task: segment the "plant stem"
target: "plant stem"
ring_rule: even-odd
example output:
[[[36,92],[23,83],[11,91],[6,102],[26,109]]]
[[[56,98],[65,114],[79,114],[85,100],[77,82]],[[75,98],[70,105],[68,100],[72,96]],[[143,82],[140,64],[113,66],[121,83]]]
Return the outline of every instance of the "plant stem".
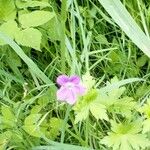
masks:
[[[68,105],[67,108],[65,116],[62,127],[61,134],[61,143],[65,142],[64,141],[65,135],[65,130],[68,119],[71,108],[71,105]]]
[[[65,25],[67,17],[66,11],[67,9],[67,0],[62,0],[61,9],[61,69],[63,70],[61,70],[64,74],[66,69],[65,62],[65,55],[66,51],[65,38]]]

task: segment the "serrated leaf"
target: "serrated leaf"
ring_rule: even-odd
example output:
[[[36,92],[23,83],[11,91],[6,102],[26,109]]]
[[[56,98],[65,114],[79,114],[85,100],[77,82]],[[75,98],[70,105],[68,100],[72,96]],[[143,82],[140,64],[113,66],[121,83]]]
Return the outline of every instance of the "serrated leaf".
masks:
[[[101,141],[101,143],[107,145],[109,147],[113,148],[113,150],[140,150],[141,148],[143,149],[149,146],[149,141],[144,134],[140,134],[139,132],[141,131],[141,123],[139,122],[131,122],[117,123],[113,122],[111,123],[112,127],[112,131],[110,132],[108,132],[108,136],[105,136]]]
[[[42,35],[40,31],[36,29],[32,28],[28,28],[23,30],[21,31],[20,31],[15,35],[15,39],[17,43],[22,45],[25,46],[33,48],[37,50],[40,50],[40,46]]]
[[[143,121],[143,133],[145,133],[150,132],[150,119],[147,119]]]
[[[75,121],[74,122],[75,124],[84,120],[88,117],[89,113],[89,110],[86,105],[84,109],[83,107],[79,112],[78,111],[75,117]]]
[[[20,23],[21,23],[23,28],[36,27],[44,24],[50,20],[55,16],[55,13],[47,11],[42,11],[42,10],[40,11],[36,10],[38,11],[34,11],[30,13],[20,15],[19,18]]]
[[[17,7],[23,9],[21,8],[34,7],[38,7],[39,6],[43,8],[46,7],[50,7],[50,4],[47,2],[38,1],[34,0],[35,1],[30,0],[26,1],[16,0],[16,3]]]
[[[94,88],[95,83],[96,83],[94,78],[87,72],[88,73],[86,73],[82,76],[83,84],[89,91],[93,86]]]
[[[92,114],[98,121],[100,119],[103,120],[101,119],[108,120],[108,117],[106,111],[106,107],[98,102],[94,102],[96,103],[92,103],[90,106],[90,110]]]
[[[90,111],[94,117],[98,120],[99,119],[103,119],[108,120],[108,118],[107,113],[105,108],[107,108],[102,104],[101,104],[98,98],[98,91],[96,89],[92,89],[84,96],[83,96],[81,100],[75,105],[74,109],[76,114],[75,119],[75,123],[81,122],[81,121],[86,119],[88,117],[89,113]]]
[[[15,19],[16,15],[16,10],[15,5],[13,0],[0,0],[0,22],[3,21],[7,21],[13,19]]]
[[[19,32],[19,29],[16,22],[13,20],[11,20],[7,22],[2,24],[0,27],[0,31],[4,33],[13,39],[14,39],[15,35],[15,34]],[[5,41],[4,43],[1,39],[0,41],[0,45],[5,45]]]

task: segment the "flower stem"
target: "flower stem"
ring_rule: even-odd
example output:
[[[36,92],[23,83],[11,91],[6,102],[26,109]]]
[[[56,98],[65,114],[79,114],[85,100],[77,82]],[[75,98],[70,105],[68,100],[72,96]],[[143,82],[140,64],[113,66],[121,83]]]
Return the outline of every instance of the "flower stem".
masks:
[[[71,108],[71,105],[68,105],[67,108],[65,116],[62,127],[61,134],[61,143],[65,142],[64,141],[65,135],[65,130],[68,119]]]

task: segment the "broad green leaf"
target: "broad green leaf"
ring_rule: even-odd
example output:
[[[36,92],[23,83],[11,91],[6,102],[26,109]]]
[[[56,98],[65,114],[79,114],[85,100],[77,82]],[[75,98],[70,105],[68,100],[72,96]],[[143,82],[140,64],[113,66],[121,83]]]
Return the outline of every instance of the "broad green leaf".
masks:
[[[76,112],[75,120],[74,124],[75,122],[75,124],[84,120],[88,117],[89,114],[89,110],[86,105],[85,107],[80,110],[81,111]]]
[[[101,104],[98,97],[98,91],[96,89],[92,89],[84,96],[79,101],[75,106],[74,108],[76,116],[75,117],[75,123],[81,122],[81,121],[86,119],[88,116],[90,111],[94,117],[98,120],[101,119],[108,120],[108,118],[105,105]]]
[[[44,74],[32,60],[27,56],[24,52],[11,38],[4,34],[0,32],[0,38],[3,40],[12,47],[12,48],[19,56],[28,66],[33,73],[35,74],[46,83],[49,84],[50,84],[54,87],[55,87],[52,81]]]
[[[23,129],[30,135],[36,137],[41,137],[41,133],[40,128],[38,125],[38,121],[40,120],[41,116],[41,114],[32,114],[28,116],[25,118]]]
[[[143,121],[143,133],[145,133],[150,132],[150,118]]]
[[[42,108],[42,106],[38,105],[37,105],[33,106],[33,108],[31,110],[31,114],[36,114],[40,112]]]
[[[106,90],[107,91],[103,90],[105,91],[100,91],[99,97],[98,98],[101,104],[105,105],[107,110],[112,113],[115,113],[120,114],[127,117],[130,117],[132,113],[132,110],[135,109],[136,103],[135,103],[133,98],[127,96],[123,96],[124,93],[126,89],[123,85],[123,87],[113,88],[112,89],[108,91]],[[107,86],[105,87],[109,86],[108,87],[110,86],[111,88],[112,85],[117,83],[118,81],[119,80],[115,77],[113,78],[112,78],[110,82],[107,82]]]
[[[150,57],[150,40],[144,33],[137,24],[131,16],[125,7],[121,2],[120,0],[99,0],[99,1],[109,14],[114,20],[128,36],[146,55]]]
[[[22,25],[23,28],[36,27],[44,24],[50,20],[55,16],[55,13],[47,11],[37,10],[38,11],[34,11],[26,14],[23,14],[19,16],[19,20]]]
[[[4,125],[4,127],[13,127],[15,124],[16,118],[14,114],[15,113],[13,113],[11,108],[7,106],[2,106],[1,108],[2,118],[2,122]]]
[[[16,22],[13,20],[9,20],[11,21],[7,21],[7,22],[2,24],[0,27],[0,31],[11,37],[13,40],[15,36],[15,34],[19,32],[19,29]],[[0,45],[2,45],[6,44],[4,41],[0,40]]]
[[[90,106],[90,110],[92,114],[98,121],[100,119],[103,120],[101,119],[108,120],[107,112],[106,111],[106,107],[103,105],[99,103],[99,101],[96,102],[91,104]]]
[[[16,15],[16,10],[15,5],[13,0],[0,0],[0,22],[5,21],[12,20],[10,19],[15,19]]]
[[[40,46],[42,35],[40,31],[36,29],[32,28],[29,28],[25,29],[16,33],[15,38],[15,39],[17,43],[22,45],[25,46],[33,48],[37,50],[40,50]]]
[[[101,141],[101,143],[109,147],[113,148],[113,150],[137,150],[144,149],[150,145],[149,142],[149,141],[144,134],[140,134],[141,128],[142,130],[141,125],[142,123],[138,121],[136,122],[131,122],[117,123],[113,121],[111,123],[112,126],[111,131],[112,132],[108,132],[108,136],[105,136]]]
[[[30,0],[26,1],[18,0],[16,0],[16,4],[18,8],[22,8],[33,7],[38,7],[39,6],[43,8],[46,7],[50,7],[50,4],[47,2],[38,1],[34,0],[35,1]]]

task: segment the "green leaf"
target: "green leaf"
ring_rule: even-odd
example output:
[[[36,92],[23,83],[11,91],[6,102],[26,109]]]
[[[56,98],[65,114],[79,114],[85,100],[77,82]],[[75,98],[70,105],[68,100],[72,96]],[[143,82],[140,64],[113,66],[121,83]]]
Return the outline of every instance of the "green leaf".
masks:
[[[51,139],[53,140],[57,138],[56,137],[60,134],[61,127],[62,127],[63,120],[62,120],[58,118],[53,117],[53,118],[50,119],[50,121],[49,128],[50,126],[49,132],[47,136]]]
[[[29,28],[25,29],[16,33],[15,38],[15,39],[17,43],[22,45],[25,46],[33,48],[37,50],[40,50],[40,46],[42,35],[40,31],[36,29],[32,28]]]
[[[10,140],[12,135],[10,131],[5,131],[7,132],[2,132],[4,133],[0,134],[0,150],[5,150],[7,146],[8,141]]]
[[[48,28],[48,29],[47,33],[50,40],[60,40],[60,33],[61,25],[59,21],[56,17],[54,17],[46,24],[46,28]]]
[[[143,131],[141,132],[145,133],[150,132],[150,118],[143,121]]]
[[[130,97],[126,96],[122,96],[124,93],[126,89],[125,87],[119,87],[117,88],[112,88],[112,89],[108,91],[106,90],[107,91],[103,90],[105,91],[100,91],[99,97],[99,101],[105,106],[106,106],[106,108],[109,112],[114,113],[120,114],[127,117],[130,117],[132,113],[132,111],[135,107],[136,103],[133,101],[134,99]],[[107,86],[105,87],[109,86],[107,87],[111,86],[110,87],[114,84],[118,82],[118,80],[115,76],[114,78],[112,78],[110,82],[107,82]]]
[[[2,24],[0,27],[0,31],[11,37],[13,40],[15,36],[15,34],[19,32],[19,29],[16,22],[13,20],[9,20],[11,21],[7,21],[7,22]],[[5,45],[6,43],[1,40],[0,41],[0,45]]]
[[[131,122],[117,123],[113,121],[112,120],[111,125],[112,125],[111,132],[108,132],[108,136],[105,136],[101,141],[101,143],[108,146],[109,147],[113,148],[113,150],[137,150],[144,149],[150,145],[149,142],[149,141],[144,134],[142,134],[138,133],[142,130],[141,125],[142,123],[138,121],[136,122]]]
[[[147,62],[149,60],[147,56],[146,55],[142,55],[142,56],[138,58],[137,63],[138,67],[143,67]]]
[[[80,110],[76,111],[75,110],[76,113],[74,124],[75,122],[75,124],[84,120],[88,117],[89,113],[89,108],[88,110],[87,106],[86,106]]]
[[[28,66],[33,73],[35,74],[47,84],[51,84],[54,88],[55,87],[52,81],[44,74],[32,60],[27,56],[24,52],[11,38],[4,34],[0,32],[0,38],[5,41],[5,42],[11,46],[11,47],[20,57]]]
[[[23,9],[21,8],[34,7],[38,7],[39,6],[43,8],[48,7],[50,7],[50,4],[47,2],[38,1],[34,0],[35,1],[30,0],[26,1],[16,0],[16,4],[18,8]]]
[[[16,15],[16,10],[15,5],[13,0],[0,0],[0,22],[5,21],[12,20],[10,19],[15,19]]]
[[[19,18],[20,23],[21,23],[23,28],[36,27],[44,24],[50,20],[55,16],[55,13],[47,11],[42,11],[42,10],[40,11],[36,10],[38,11],[34,11],[30,13],[20,15]]]
[[[23,129],[30,135],[36,137],[41,137],[41,133],[40,128],[38,125],[38,121],[40,120],[41,116],[41,114],[32,114],[28,116],[25,118]]]
[[[95,37],[97,41],[101,44],[103,44],[108,45],[109,43],[107,40],[107,39],[104,35],[100,34],[99,35]]]
[[[5,125],[2,127],[11,127],[15,126],[16,117],[15,117],[14,113],[13,113],[11,108],[7,106],[3,106],[1,107],[2,119],[2,123]]]
[[[90,111],[94,117],[98,120],[101,119],[108,120],[108,118],[105,105],[101,104],[98,97],[98,91],[95,89],[91,89],[93,90],[88,91],[88,93],[84,96],[81,99],[75,106],[74,108],[76,116],[75,117],[75,123],[81,122],[81,121],[86,119],[88,116]]]
[[[140,109],[139,107],[139,112],[140,112],[145,115],[143,116],[147,119],[150,119],[150,98],[148,98],[146,104],[144,104]]]
[[[90,105],[90,110],[92,114],[98,121],[100,119],[103,120],[101,119],[108,120],[107,112],[106,111],[106,107],[103,105],[99,103],[99,101],[95,102]]]
[[[88,73],[86,73],[82,76],[83,84],[87,89],[88,90],[90,90],[93,86],[94,88],[95,83],[96,83],[94,78],[87,72]]]
[[[145,133],[150,132],[150,98],[148,98],[146,104],[144,104],[140,109],[139,107],[139,112],[143,115],[144,115],[145,120],[143,122],[143,133]]]

